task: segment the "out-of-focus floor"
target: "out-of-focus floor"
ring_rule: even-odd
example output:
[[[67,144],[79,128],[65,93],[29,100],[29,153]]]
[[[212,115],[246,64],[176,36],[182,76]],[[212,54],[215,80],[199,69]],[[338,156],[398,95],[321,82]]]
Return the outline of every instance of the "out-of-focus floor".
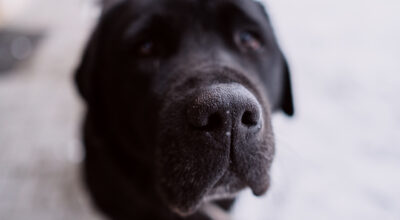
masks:
[[[256,220],[331,219],[400,220],[400,37],[400,2],[395,0],[374,1],[370,0],[340,0],[330,1],[308,0],[301,1],[287,0],[269,0],[268,7],[281,43],[291,64],[294,86],[297,116],[289,119],[278,113],[274,119],[275,132],[277,137],[277,157],[272,171],[273,185],[268,194],[261,198],[255,198],[245,191],[237,203],[234,212],[234,219],[242,220],[246,219]],[[25,15],[14,21],[13,25],[24,29],[45,30],[45,36],[32,58],[10,73],[0,75],[0,219],[100,219],[99,215],[93,210],[79,180],[80,149],[79,136],[79,120],[83,108],[74,90],[72,80],[72,74],[80,55],[80,51],[91,28],[96,12],[91,3],[85,0],[56,1],[52,0],[35,0]]]

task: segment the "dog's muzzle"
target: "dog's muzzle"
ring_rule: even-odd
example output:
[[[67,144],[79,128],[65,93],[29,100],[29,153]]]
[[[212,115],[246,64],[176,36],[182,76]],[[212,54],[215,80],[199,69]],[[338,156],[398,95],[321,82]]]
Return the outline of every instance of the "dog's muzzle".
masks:
[[[274,152],[274,142],[269,117],[269,110],[256,97],[253,93],[239,83],[219,83],[199,88],[191,94],[180,98],[165,106],[161,114],[160,127],[167,129],[161,131],[159,137],[158,166],[160,178],[159,190],[169,207],[177,213],[183,215],[191,214],[198,209],[202,202],[217,199],[229,198],[248,185],[256,196],[266,192],[269,186],[269,170]]]

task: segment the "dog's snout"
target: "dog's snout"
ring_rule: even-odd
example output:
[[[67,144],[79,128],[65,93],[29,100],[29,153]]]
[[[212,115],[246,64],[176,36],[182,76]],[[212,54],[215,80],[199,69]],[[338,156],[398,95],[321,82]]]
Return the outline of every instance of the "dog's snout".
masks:
[[[206,88],[200,91],[190,103],[188,107],[187,116],[189,124],[198,129],[202,129],[209,132],[213,132],[219,134],[224,134],[229,136],[232,132],[241,132],[258,131],[262,125],[262,121],[261,106],[253,94],[249,90],[238,84],[218,84]]]

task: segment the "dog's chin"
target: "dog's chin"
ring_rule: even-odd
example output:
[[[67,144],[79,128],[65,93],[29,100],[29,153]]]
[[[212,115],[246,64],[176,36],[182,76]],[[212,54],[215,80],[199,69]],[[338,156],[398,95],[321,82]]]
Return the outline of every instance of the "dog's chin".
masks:
[[[246,184],[237,177],[234,173],[228,169],[225,173],[218,181],[214,186],[207,190],[201,199],[191,207],[170,206],[171,210],[178,214],[182,216],[187,216],[192,214],[198,210],[205,203],[212,202],[218,200],[227,199],[231,199],[235,198],[240,191],[246,188]]]
[[[202,175],[193,171],[192,175],[198,177],[193,179],[194,181],[189,180],[191,175],[185,175],[184,171],[182,174],[186,177],[177,181],[171,176],[166,177],[166,180],[160,188],[160,192],[169,208],[177,214],[184,217],[192,214],[199,210],[204,203],[220,199],[229,198],[233,198],[240,189],[244,188],[244,184],[240,183],[240,184],[234,183],[222,184],[223,175],[227,169],[226,163],[225,163],[215,169],[219,171],[209,175]],[[176,183],[171,186],[172,181]],[[190,168],[190,165],[186,166]]]

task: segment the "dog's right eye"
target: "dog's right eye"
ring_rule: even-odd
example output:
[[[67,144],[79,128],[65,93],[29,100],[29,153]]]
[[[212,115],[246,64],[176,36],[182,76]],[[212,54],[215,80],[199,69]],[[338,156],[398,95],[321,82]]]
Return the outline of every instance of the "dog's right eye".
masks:
[[[262,48],[262,44],[259,37],[258,36],[255,32],[247,31],[241,31],[237,33],[235,37],[235,40],[240,47],[245,51],[258,51]]]

